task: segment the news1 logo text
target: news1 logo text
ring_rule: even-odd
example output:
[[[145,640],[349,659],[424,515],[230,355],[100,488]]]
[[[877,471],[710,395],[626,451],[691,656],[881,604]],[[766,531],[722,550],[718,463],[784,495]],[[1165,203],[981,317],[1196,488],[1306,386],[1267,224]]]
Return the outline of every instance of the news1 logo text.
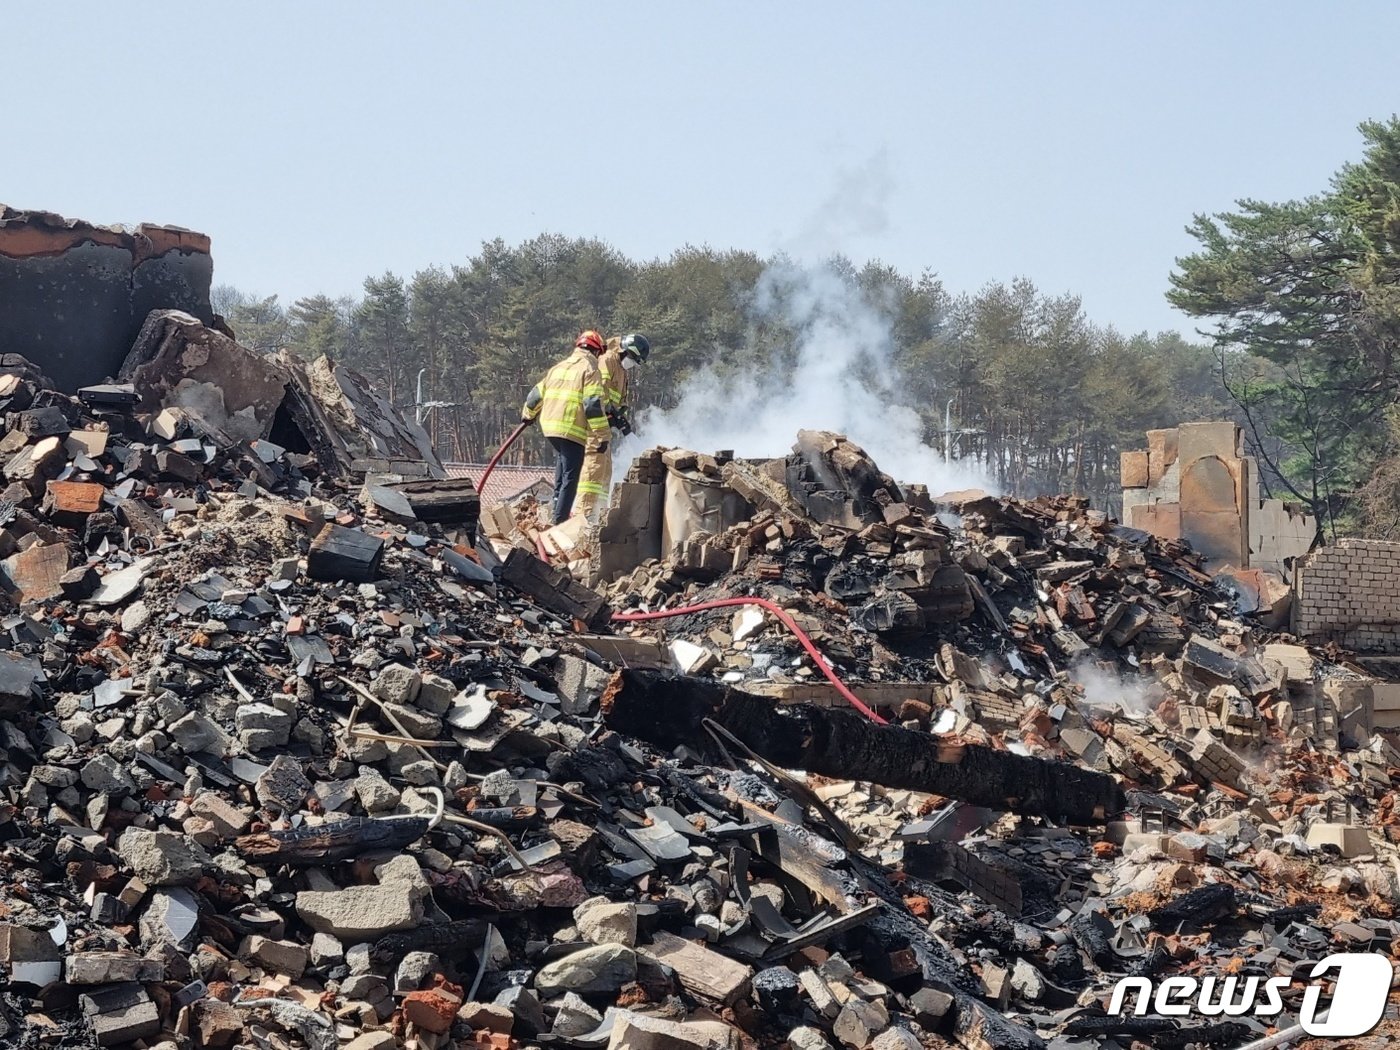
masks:
[[[1147,977],[1129,977],[1116,982],[1110,1000],[1107,1013],[1120,1016],[1128,1012],[1129,995],[1136,995],[1132,1013],[1141,1017],[1151,1010],[1164,1017],[1185,1017],[1195,1014],[1209,1018],[1251,1016],[1262,1019],[1274,1018],[1284,1010],[1283,994],[1293,983],[1293,977],[1195,977],[1180,975],[1154,982]],[[1299,1024],[1308,1036],[1346,1038],[1367,1034],[1379,1024],[1385,1009],[1394,975],[1392,963],[1386,956],[1374,953],[1332,954],[1314,964],[1307,976],[1309,981],[1330,980],[1336,983],[1328,1002],[1322,1003],[1323,986],[1313,982],[1305,990],[1298,1016]]]

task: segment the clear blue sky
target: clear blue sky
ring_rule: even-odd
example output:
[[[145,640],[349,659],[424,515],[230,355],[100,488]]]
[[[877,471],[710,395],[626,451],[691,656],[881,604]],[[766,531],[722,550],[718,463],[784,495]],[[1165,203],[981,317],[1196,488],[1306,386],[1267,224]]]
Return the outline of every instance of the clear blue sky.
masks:
[[[1400,6],[1392,3],[608,3],[54,3],[6,3],[0,201],[105,222],[161,221],[197,228],[213,236],[217,282],[290,300],[305,293],[355,293],[366,274],[462,261],[493,236],[513,242],[547,231],[602,237],[633,257],[663,256],[684,243],[880,258],[911,272],[932,267],[955,292],[1024,274],[1046,291],[1079,293],[1091,318],[1131,331],[1191,327],[1161,299],[1172,260],[1192,247],[1182,228],[1193,212],[1225,209],[1237,197],[1286,198],[1322,189],[1332,170],[1358,153],[1357,121],[1400,111]]]

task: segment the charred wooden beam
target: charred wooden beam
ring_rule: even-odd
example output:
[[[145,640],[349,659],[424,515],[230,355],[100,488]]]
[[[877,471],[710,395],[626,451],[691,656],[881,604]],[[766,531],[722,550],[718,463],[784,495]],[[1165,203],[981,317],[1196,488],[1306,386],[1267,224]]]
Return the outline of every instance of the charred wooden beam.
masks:
[[[386,935],[375,942],[370,951],[372,961],[379,965],[393,966],[411,951],[428,951],[448,959],[456,959],[481,946],[485,941],[490,923],[484,920],[463,920],[445,923],[424,925],[406,932]]]
[[[1075,943],[1100,968],[1112,968],[1120,961],[1113,947],[1112,939],[1116,931],[1113,923],[1104,912],[1084,909],[1069,922],[1069,931]]]
[[[1183,1047],[1189,1045],[1208,1045],[1237,1044],[1255,1033],[1248,1025],[1235,1021],[1219,1022],[1193,1026],[1182,1026],[1174,1019],[1159,1017],[1127,1017],[1090,1015],[1072,1019],[1064,1028],[1063,1035],[1097,1039],[1125,1037],[1150,1043],[1154,1046],[1169,1047]]]
[[[1045,816],[1071,824],[1097,824],[1125,809],[1125,795],[1111,776],[1068,764],[1037,759],[899,727],[876,725],[855,713],[800,704],[776,706],[771,699],[742,692],[712,681],[627,669],[617,674],[603,700],[604,715],[613,728],[665,748],[706,746],[702,722],[712,718],[764,758],[783,768],[805,770],[834,778],[865,780],[891,787],[923,791],[997,810]]]
[[[536,806],[517,806],[501,807],[469,806],[466,810],[468,816],[473,820],[501,830],[523,830],[540,826],[544,822],[543,815]]]
[[[594,628],[601,626],[609,617],[612,612],[601,595],[574,581],[567,575],[524,550],[513,548],[509,553],[500,575],[501,582],[531,597],[542,607],[561,616],[577,619]]]
[[[468,478],[408,482],[387,486],[405,497],[417,519],[426,522],[461,525],[469,531],[475,531],[479,516],[480,501],[473,482]]]
[[[1150,911],[1148,916],[1156,930],[1175,931],[1188,924],[1194,927],[1204,927],[1232,917],[1238,909],[1239,899],[1235,888],[1225,883],[1217,883],[1200,887],[1184,894]]]
[[[282,864],[314,866],[355,857],[367,852],[400,849],[414,842],[428,831],[430,823],[428,817],[354,818],[284,831],[268,831],[240,836],[234,844],[245,857]]]
[[[971,1050],[1044,1050],[1046,1043],[1032,1031],[1010,1022],[997,1007],[972,1000],[955,999],[958,1007],[953,1025],[953,1035],[957,1042]]]

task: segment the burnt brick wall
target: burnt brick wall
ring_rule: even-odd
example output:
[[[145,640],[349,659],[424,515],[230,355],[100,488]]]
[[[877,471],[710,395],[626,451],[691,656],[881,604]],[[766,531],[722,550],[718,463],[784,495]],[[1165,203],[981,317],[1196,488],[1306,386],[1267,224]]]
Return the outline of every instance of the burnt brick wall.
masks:
[[[1335,545],[1317,548],[1297,569],[1293,618],[1293,633],[1316,642],[1332,641],[1357,651],[1400,653],[1400,543],[1373,540],[1343,539]]]

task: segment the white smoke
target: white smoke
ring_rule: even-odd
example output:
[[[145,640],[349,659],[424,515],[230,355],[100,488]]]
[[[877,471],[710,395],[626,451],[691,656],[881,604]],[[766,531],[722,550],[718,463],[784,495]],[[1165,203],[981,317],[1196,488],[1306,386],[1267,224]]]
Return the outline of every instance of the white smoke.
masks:
[[[727,358],[723,371],[711,365],[686,378],[683,398],[672,410],[649,410],[639,419],[646,446],[667,445],[703,452],[729,449],[742,458],[778,457],[790,451],[800,428],[839,431],[866,450],[885,472],[901,482],[926,484],[934,495],[963,488],[998,489],[978,463],[968,460],[945,462],[942,453],[921,441],[922,421],[903,395],[904,381],[894,360],[895,347],[890,324],[853,284],[828,267],[813,267],[782,261],[769,264],[758,281],[751,313],[751,341],[773,328],[795,332],[795,354],[787,366],[762,367],[771,356],[741,347]],[[621,460],[644,446],[630,443],[619,450]]]
[[[859,250],[861,245],[875,247],[880,237],[892,228],[890,206],[895,187],[893,173],[897,165],[892,163],[888,149],[880,148],[855,167],[838,167],[834,174],[834,184],[831,190],[793,234],[780,245],[782,253],[798,258],[822,258]]]
[[[1146,677],[1126,677],[1091,661],[1083,661],[1069,668],[1069,677],[1083,688],[1085,701],[1090,707],[1117,708],[1132,716],[1144,719],[1162,699],[1160,686],[1153,680]]]

